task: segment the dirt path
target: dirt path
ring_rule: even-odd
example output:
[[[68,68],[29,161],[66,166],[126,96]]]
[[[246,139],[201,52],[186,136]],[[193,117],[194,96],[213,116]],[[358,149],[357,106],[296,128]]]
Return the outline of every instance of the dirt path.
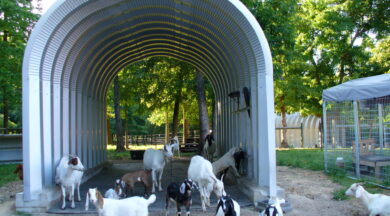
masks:
[[[312,216],[316,215],[327,216],[366,216],[367,212],[364,206],[354,198],[343,201],[336,201],[332,199],[333,195],[333,191],[337,190],[341,188],[338,184],[331,182],[322,172],[316,171],[311,171],[297,168],[285,167],[277,167],[278,177],[278,185],[285,189],[286,198],[291,204],[294,210],[284,215],[291,216]],[[15,197],[14,194],[22,190],[21,181],[11,183],[1,188],[0,189],[0,216],[15,215],[14,204]],[[241,214],[243,216],[249,216],[258,215],[258,212],[252,207],[247,207],[242,209]],[[192,211],[191,215],[211,216],[215,214],[213,209],[208,212],[204,213],[197,211]],[[152,212],[150,216],[166,215],[162,213]],[[174,215],[173,211],[171,209],[171,215]]]
[[[341,189],[341,186],[331,181],[320,171],[311,171],[297,168],[285,167],[278,167],[277,169],[278,185],[285,189],[286,198],[291,204],[294,210],[285,215],[292,216],[311,216],[315,215],[328,216],[366,216],[368,214],[363,204],[358,201],[354,198],[349,199],[351,200],[337,201],[332,199],[334,191]]]

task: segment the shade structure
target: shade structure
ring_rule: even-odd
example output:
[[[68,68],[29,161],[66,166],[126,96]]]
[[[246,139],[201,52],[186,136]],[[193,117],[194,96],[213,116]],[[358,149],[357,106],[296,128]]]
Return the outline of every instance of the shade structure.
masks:
[[[390,74],[384,74],[368,77],[351,80],[347,82],[341,84],[327,89],[323,91],[323,101],[345,101],[362,100],[382,97],[390,95],[390,90],[389,86],[390,82]]]
[[[123,67],[147,57],[166,56],[178,59],[192,64],[209,79],[213,86],[217,106],[216,113],[217,128],[215,134],[220,154],[241,143],[244,149],[249,152],[248,163],[248,177],[261,187],[266,188],[267,195],[274,196],[276,192],[275,159],[275,140],[272,59],[267,41],[258,23],[246,7],[239,0],[65,0],[58,0],[37,23],[28,42],[23,63],[23,153],[25,182],[23,196],[24,203],[36,200],[53,199],[48,197],[42,198],[42,194],[53,187],[55,167],[63,154],[75,154],[80,156],[84,165],[91,170],[106,160],[106,96],[110,83]],[[246,110],[236,112],[246,106],[242,91],[246,86],[250,91],[250,117]],[[233,91],[241,91],[240,105],[227,96]]]

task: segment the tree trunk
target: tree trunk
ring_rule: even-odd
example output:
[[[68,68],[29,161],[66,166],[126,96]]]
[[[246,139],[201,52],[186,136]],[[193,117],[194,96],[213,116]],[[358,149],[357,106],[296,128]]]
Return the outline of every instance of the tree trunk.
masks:
[[[126,110],[125,123],[125,128],[124,132],[125,132],[124,138],[125,136],[124,144],[127,150],[129,148],[128,135],[128,114]]]
[[[207,109],[205,92],[204,83],[204,75],[199,72],[197,72],[196,79],[196,86],[197,96],[199,111],[200,137],[198,149],[198,154],[201,155],[203,150],[204,142],[206,136],[207,136],[209,129],[209,122]]]
[[[183,106],[183,144],[185,144],[187,139],[189,136],[189,123],[187,118],[186,117],[186,108],[187,107]]]
[[[215,100],[213,97],[212,104],[212,121],[211,128],[213,132],[214,136],[215,135],[216,125],[216,118],[215,120],[216,112],[215,114],[216,110]]]
[[[287,129],[282,129],[282,138],[281,147],[286,148],[288,148],[287,135]],[[282,127],[287,127],[286,116],[286,109],[284,105],[282,105],[281,110],[281,114],[282,120],[281,118],[282,123]]]
[[[9,105],[6,92],[4,88],[2,89],[4,90],[3,93],[4,93],[3,98],[3,128],[5,129],[4,134],[8,134],[9,122]]]
[[[165,111],[165,143],[169,143],[169,138],[170,136],[169,137],[170,132],[169,127],[169,115],[168,111]]]
[[[7,98],[9,94],[8,95],[7,90],[5,86],[3,86],[3,128],[5,128],[4,134],[8,134],[8,132],[9,124],[8,126],[9,120],[9,105],[8,98]],[[5,31],[3,33],[3,41],[6,42],[8,41],[8,33],[9,32]]]
[[[113,137],[111,131],[110,120],[108,119],[106,119],[107,129],[107,140],[108,144],[114,144],[113,141]]]
[[[181,99],[181,91],[180,89],[177,95],[176,95],[174,107],[173,120],[172,138],[176,136],[177,136],[179,124],[179,115]]]
[[[123,133],[122,122],[120,114],[120,106],[119,102],[120,100],[119,89],[119,85],[118,76],[116,76],[114,80],[114,106],[115,112],[116,128],[117,142],[116,146],[116,150],[117,152],[121,152],[125,151],[123,139]]]
[[[343,57],[341,60],[339,74],[339,79],[338,84],[342,84],[344,79],[345,73],[344,62]]]

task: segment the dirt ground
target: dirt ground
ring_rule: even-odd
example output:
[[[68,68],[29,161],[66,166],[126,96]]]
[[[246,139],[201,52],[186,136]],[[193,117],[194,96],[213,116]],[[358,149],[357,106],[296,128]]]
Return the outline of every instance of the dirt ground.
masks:
[[[312,216],[316,215],[327,216],[364,216],[368,215],[367,211],[363,205],[363,204],[354,198],[343,201],[338,201],[332,200],[333,195],[332,192],[341,188],[338,184],[331,182],[322,172],[316,171],[311,171],[297,168],[285,167],[277,167],[278,185],[285,189],[286,199],[291,203],[293,210],[285,214],[288,216]],[[20,181],[10,183],[0,188],[0,216],[16,215],[15,210],[15,193],[22,190],[22,185]],[[252,207],[246,207],[241,209],[241,215],[246,216],[258,215],[258,212]],[[195,215],[210,216],[215,214],[213,210],[206,213],[196,211],[192,211],[190,215]],[[151,212],[150,216],[165,215],[163,212]],[[174,215],[173,209],[171,209],[170,215]]]

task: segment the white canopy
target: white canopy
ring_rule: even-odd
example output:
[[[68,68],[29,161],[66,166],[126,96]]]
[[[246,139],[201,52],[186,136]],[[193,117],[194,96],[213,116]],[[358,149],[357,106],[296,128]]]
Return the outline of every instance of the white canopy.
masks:
[[[352,80],[336,86],[330,88],[323,91],[323,101],[336,101],[357,100],[361,100],[365,99],[376,98],[385,96],[390,95],[390,74],[384,74],[380,75],[374,76]]]

